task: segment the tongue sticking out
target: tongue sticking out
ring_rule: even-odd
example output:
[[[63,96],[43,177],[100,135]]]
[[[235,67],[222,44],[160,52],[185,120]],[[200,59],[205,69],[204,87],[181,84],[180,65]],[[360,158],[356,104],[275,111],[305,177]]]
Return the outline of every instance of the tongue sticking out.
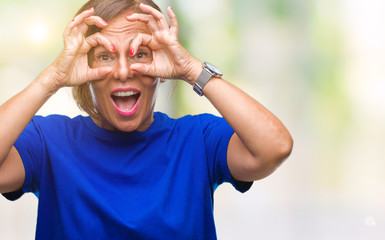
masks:
[[[114,96],[113,98],[117,106],[121,111],[128,112],[133,109],[138,99],[138,94],[135,94],[137,95],[126,97],[118,97]]]

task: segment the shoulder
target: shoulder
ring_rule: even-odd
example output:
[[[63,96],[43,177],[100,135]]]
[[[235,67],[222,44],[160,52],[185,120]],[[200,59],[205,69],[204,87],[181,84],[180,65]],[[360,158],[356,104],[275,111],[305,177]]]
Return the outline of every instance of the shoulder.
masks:
[[[34,116],[30,123],[30,125],[32,125],[37,128],[42,129],[47,129],[51,131],[56,131],[57,129],[64,128],[79,126],[82,125],[78,123],[81,123],[87,117],[83,116],[77,116],[73,118],[63,115],[53,115],[43,116],[38,115]]]
[[[209,135],[214,133],[215,131],[216,135],[229,131],[227,130],[232,131],[231,127],[227,123],[224,118],[211,114],[203,113],[205,114],[190,115],[186,115],[179,118],[171,118],[162,113],[158,113],[154,116],[158,119],[162,118],[162,125],[177,131],[177,132],[198,133],[205,135]]]
[[[195,125],[199,126],[202,130],[204,132],[211,129],[216,128],[227,127],[228,125],[224,118],[211,114],[205,113],[203,114],[189,116],[183,117],[185,118],[184,121],[190,122],[194,122]]]
[[[45,116],[37,115],[33,117],[32,121],[37,122],[64,122],[71,121],[71,120],[83,117],[84,116],[77,116],[73,118],[71,118],[67,116],[63,115],[53,114],[54,115],[49,115]]]
[[[223,121],[225,120],[221,117],[215,116],[216,115],[206,113],[194,115],[185,115],[181,117],[175,118],[169,117],[166,113],[156,112],[155,114],[155,118],[160,120],[163,122],[174,122],[178,124],[184,124],[197,122],[202,123],[217,121]]]

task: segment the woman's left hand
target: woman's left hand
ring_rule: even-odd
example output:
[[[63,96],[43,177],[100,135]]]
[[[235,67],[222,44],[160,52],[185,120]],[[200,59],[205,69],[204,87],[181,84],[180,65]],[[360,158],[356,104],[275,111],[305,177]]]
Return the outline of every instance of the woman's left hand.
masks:
[[[152,62],[148,64],[140,63],[135,63],[130,66],[131,70],[135,71],[141,74],[150,75],[150,76],[171,79],[181,79],[193,84],[197,76],[197,70],[202,65],[197,59],[193,58],[189,52],[184,48],[181,45],[178,40],[178,24],[176,16],[170,6],[167,11],[170,21],[170,27],[168,23],[165,15],[150,6],[144,4],[140,4],[141,10],[150,15],[137,13],[126,16],[126,19],[131,22],[138,21],[145,23],[148,27],[152,34],[138,34],[133,40],[131,44],[131,50],[130,54],[135,55],[141,45],[149,46],[153,53],[153,58]]]

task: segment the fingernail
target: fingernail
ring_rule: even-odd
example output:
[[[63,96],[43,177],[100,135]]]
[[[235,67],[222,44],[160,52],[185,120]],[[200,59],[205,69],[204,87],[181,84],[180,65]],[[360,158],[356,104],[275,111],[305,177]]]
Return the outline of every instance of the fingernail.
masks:
[[[116,48],[112,45],[111,44],[111,49],[114,53],[116,50]]]
[[[92,7],[88,9],[86,10],[89,11],[93,9],[93,7]]]
[[[130,55],[133,56],[134,54],[134,49],[131,49],[130,51]]]
[[[74,22],[76,20],[74,19],[71,21]]]
[[[131,16],[133,14],[129,14],[125,16],[127,17],[127,18]]]
[[[147,4],[143,3],[141,3],[141,5],[145,6],[149,6]]]
[[[108,22],[106,20],[102,19],[104,22],[104,23],[108,24]]]

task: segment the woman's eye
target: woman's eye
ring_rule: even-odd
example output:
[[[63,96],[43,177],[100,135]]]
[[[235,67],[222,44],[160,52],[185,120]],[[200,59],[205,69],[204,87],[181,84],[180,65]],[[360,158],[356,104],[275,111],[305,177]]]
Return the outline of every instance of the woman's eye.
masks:
[[[139,50],[138,52],[132,60],[134,61],[143,62],[151,62],[152,60],[152,55],[150,51],[143,50]]]
[[[138,52],[136,56],[136,58],[142,59],[146,57],[147,53],[143,52]]]
[[[104,54],[100,55],[97,57],[100,61],[105,62],[111,60],[111,57],[107,54]]]

